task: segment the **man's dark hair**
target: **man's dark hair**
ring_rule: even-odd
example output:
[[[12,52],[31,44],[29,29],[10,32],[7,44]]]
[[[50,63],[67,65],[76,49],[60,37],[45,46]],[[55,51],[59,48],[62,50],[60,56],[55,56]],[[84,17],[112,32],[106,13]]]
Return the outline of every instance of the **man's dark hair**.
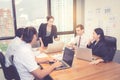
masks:
[[[24,28],[18,28],[16,31],[16,35],[14,35],[20,38],[22,37],[24,30]]]
[[[27,27],[24,29],[22,40],[23,38],[23,41],[27,42],[25,43],[30,43],[32,40],[34,35],[36,34],[37,36],[37,32],[35,28],[31,26]]]

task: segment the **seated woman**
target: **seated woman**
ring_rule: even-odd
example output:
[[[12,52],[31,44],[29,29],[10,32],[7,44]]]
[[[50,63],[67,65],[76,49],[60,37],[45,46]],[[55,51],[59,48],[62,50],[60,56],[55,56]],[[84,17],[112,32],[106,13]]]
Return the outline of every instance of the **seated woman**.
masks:
[[[108,62],[109,60],[109,55],[110,55],[107,48],[105,41],[104,33],[102,29],[101,28],[97,28],[95,29],[94,30],[93,35],[93,39],[90,40],[87,45],[87,48],[91,48],[92,50],[93,55],[95,55],[99,57],[100,57],[100,58],[91,62],[91,64],[97,64],[101,62]]]

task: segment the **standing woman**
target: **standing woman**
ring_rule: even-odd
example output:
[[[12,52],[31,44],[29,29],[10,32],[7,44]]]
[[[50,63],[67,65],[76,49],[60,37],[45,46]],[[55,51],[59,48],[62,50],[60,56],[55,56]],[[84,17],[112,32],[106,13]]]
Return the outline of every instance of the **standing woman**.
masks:
[[[105,38],[103,30],[101,28],[97,28],[95,29],[94,30],[93,35],[93,39],[91,39],[87,45],[87,47],[92,49],[93,56],[94,55],[95,55],[99,57],[100,57],[100,58],[91,62],[91,64],[97,64],[101,62],[108,62],[109,60],[109,55],[110,55],[107,48],[105,41]]]
[[[39,28],[39,29],[38,33],[39,31],[38,36],[41,43],[41,47],[47,47],[49,43],[53,43],[53,37],[55,41],[56,40],[59,40],[59,38],[57,38],[57,29],[55,25],[53,25],[54,19],[54,17],[53,16],[47,16],[47,23],[42,24],[44,23],[42,23]]]

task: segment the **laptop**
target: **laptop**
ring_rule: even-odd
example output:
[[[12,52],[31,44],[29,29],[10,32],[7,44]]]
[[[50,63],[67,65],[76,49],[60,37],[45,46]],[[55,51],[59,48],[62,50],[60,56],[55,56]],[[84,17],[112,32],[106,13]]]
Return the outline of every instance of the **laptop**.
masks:
[[[68,68],[72,67],[72,65],[74,57],[74,51],[70,49],[65,47],[62,60],[59,61],[62,62],[62,66],[55,68],[55,70],[67,69]]]
[[[75,54],[78,59],[80,59],[88,61],[91,61],[96,58],[93,58],[92,51],[92,49],[86,48],[78,48],[75,50]]]
[[[54,42],[56,43],[52,43],[48,44],[48,46],[46,50],[43,51],[46,53],[53,53],[63,51],[64,43],[65,42]]]

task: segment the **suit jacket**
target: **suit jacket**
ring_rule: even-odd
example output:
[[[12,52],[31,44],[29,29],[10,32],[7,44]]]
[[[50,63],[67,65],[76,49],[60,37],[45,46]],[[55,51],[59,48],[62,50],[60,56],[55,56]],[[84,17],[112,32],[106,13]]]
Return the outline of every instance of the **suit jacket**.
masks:
[[[111,54],[109,54],[108,48],[107,48],[106,43],[104,41],[100,41],[96,43],[96,41],[94,41],[93,43],[90,44],[90,45],[87,45],[87,47],[92,49],[92,53],[93,53],[93,55],[95,55],[101,57],[104,60],[104,62],[107,62],[111,60],[111,57],[110,58]],[[96,43],[96,44],[95,44]]]
[[[38,35],[38,37],[41,37],[43,42],[44,46],[46,46],[50,43],[53,43],[53,37],[56,38],[57,38],[57,29],[55,25],[52,25],[51,33],[50,36],[46,36],[46,32],[47,28],[46,30],[47,26],[47,23],[44,24],[42,23],[39,28]]]

